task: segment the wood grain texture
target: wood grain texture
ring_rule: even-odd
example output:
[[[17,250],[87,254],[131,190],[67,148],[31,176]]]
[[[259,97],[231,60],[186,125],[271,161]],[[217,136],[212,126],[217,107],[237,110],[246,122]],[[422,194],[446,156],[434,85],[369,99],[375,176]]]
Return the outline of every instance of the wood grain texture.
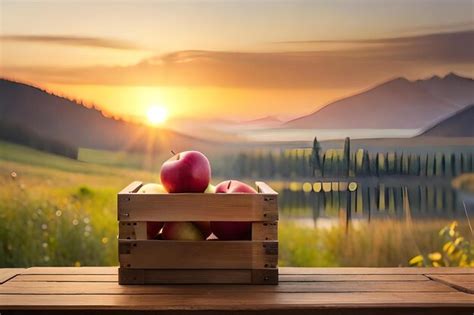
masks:
[[[277,193],[266,184],[262,182],[257,182],[257,189],[264,192],[257,194],[214,194],[192,193],[170,194],[137,194],[136,192],[142,184],[141,182],[134,182],[118,193],[118,221],[157,221],[161,222],[174,221],[274,221],[278,220],[278,214]]]
[[[119,259],[121,268],[148,269],[251,269],[272,268],[276,267],[278,260],[278,243],[274,241],[188,241],[132,240],[119,240]]]
[[[33,267],[25,269],[20,274],[39,275],[117,275],[118,271],[118,266],[102,267],[89,267]]]
[[[310,282],[351,282],[355,281],[360,282],[386,281],[395,282],[400,282],[404,283],[414,281],[423,281],[427,282],[431,280],[423,275],[412,274],[414,275],[395,275],[391,274],[369,275],[353,275],[355,274],[345,275],[329,274],[311,275],[281,274],[285,272],[285,268],[279,268],[279,278],[280,282],[296,282],[308,284]],[[19,275],[9,281],[16,281],[39,282],[43,281],[58,282],[116,282],[118,277],[117,272],[118,268],[114,268],[115,273],[113,274],[69,274],[25,274]]]
[[[274,222],[253,222],[252,225],[252,240],[256,241],[257,240],[272,240],[277,241],[278,239],[278,222],[276,221]]]
[[[271,195],[273,195],[277,196],[279,194],[274,190],[267,184],[265,182],[257,181],[256,183],[257,191],[260,193]]]
[[[147,222],[139,222],[127,221],[125,222],[119,222],[119,239],[138,240],[146,240],[148,239],[147,230]]]
[[[8,314],[15,309],[19,315],[31,312],[42,312],[47,315],[54,311],[58,314],[66,312],[80,314],[103,314],[109,312],[116,314],[125,314],[129,312],[162,312],[171,311],[177,314],[220,314],[226,312],[230,314],[241,314],[246,311],[255,314],[310,314],[315,312],[325,314],[471,314],[474,307],[474,295],[459,290],[459,286],[472,283],[473,274],[470,269],[452,268],[280,268],[280,284],[273,286],[245,285],[219,285],[215,284],[195,285],[121,285],[117,284],[117,267],[101,267],[61,268],[47,267],[21,270],[14,270],[18,275],[0,285],[0,310]],[[190,277],[197,276],[190,273]]]
[[[474,294],[474,275],[436,275],[428,274],[427,276],[431,279],[450,286],[456,289],[467,293]]]
[[[242,291],[235,292],[219,291],[211,295],[204,292],[197,292],[193,294],[108,295],[80,294],[63,295],[59,297],[55,295],[24,295],[0,294],[0,305],[2,309],[109,309],[132,310],[258,310],[274,310],[291,308],[295,310],[303,309],[334,308],[344,309],[349,308],[356,309],[360,306],[385,308],[400,307],[474,307],[474,295],[458,292],[366,292],[334,293],[283,293],[261,292],[257,294],[253,292]]]
[[[85,283],[75,282],[57,282],[39,281],[34,284],[16,281],[17,282],[10,282],[0,287],[0,294],[95,294],[129,294],[133,295],[142,294],[194,294],[200,291],[209,294],[213,294],[219,291],[235,292],[244,291],[257,293],[261,292],[308,293],[337,293],[360,292],[456,292],[456,289],[450,287],[433,281],[425,281],[421,282],[411,281],[406,283],[393,281],[366,281],[362,283],[358,281],[338,282],[316,282],[310,283],[288,282],[283,282],[276,286],[240,285],[204,284],[197,286],[189,286],[173,284],[149,285],[121,285],[116,282],[89,282]],[[247,284],[250,280],[250,274],[237,270],[234,276],[236,280],[241,280],[240,276],[247,277]],[[154,275],[162,279],[166,279],[166,273],[159,271],[163,273]],[[199,273],[190,274],[188,275],[199,277],[206,274]],[[173,276],[168,279],[173,281],[177,278]],[[194,278],[190,278],[192,283]]]
[[[0,269],[0,284],[2,284],[6,282],[17,275],[22,273],[25,269],[21,268],[3,268],[5,269]]]
[[[215,270],[209,269],[133,269],[119,268],[119,284],[278,284],[278,269],[274,268],[260,269],[219,269]]]
[[[450,267],[387,267],[383,268],[369,267],[339,267],[335,268],[327,267],[329,268],[321,267],[287,267],[281,269],[283,270],[282,274],[320,274],[324,275],[331,274],[336,274],[340,275],[347,274],[354,274],[358,275],[365,274],[419,274],[423,275],[428,274],[474,274],[474,268]]]
[[[343,275],[335,274],[317,274],[313,275],[295,274],[282,274],[280,271],[280,281],[285,282],[289,281],[292,282],[338,282],[357,281],[361,282],[370,281],[398,281],[402,282],[415,281],[428,281],[431,280],[423,275],[414,274],[412,275],[400,274],[359,274],[347,274]]]
[[[117,282],[118,276],[117,272],[114,274],[52,274],[25,274],[19,275],[9,281],[10,282],[66,282]]]
[[[160,222],[181,221],[272,221],[278,220],[278,207],[274,196],[269,197],[263,194],[184,194],[123,194],[118,196],[118,221],[156,221]]]
[[[119,195],[135,193],[138,191],[143,184],[142,182],[138,181],[134,181],[119,192]]]

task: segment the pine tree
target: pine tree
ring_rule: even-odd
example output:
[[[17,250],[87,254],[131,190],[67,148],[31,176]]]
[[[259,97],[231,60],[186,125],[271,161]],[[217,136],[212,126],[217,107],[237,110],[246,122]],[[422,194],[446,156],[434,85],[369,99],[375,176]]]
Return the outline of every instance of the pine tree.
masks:
[[[348,137],[346,137],[344,143],[343,153],[342,162],[342,175],[347,177],[349,176],[350,164],[350,138]]]
[[[315,176],[322,176],[321,158],[320,154],[321,152],[321,148],[319,143],[317,139],[317,137],[315,137],[313,141],[313,146],[310,161],[312,169],[312,175]]]

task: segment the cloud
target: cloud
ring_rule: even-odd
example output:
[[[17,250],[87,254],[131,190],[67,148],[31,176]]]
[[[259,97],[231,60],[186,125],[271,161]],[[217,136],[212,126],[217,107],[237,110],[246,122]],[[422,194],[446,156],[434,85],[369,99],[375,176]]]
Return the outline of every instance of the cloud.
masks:
[[[365,39],[343,40],[314,40],[292,41],[287,41],[275,42],[275,44],[293,44],[297,45],[316,44],[325,44],[329,43],[340,44],[356,44],[363,45],[367,44],[382,45],[402,45],[406,46],[408,45],[413,47],[423,45],[436,43],[445,44],[447,41],[461,43],[466,40],[472,40],[474,37],[474,30],[465,30],[458,32],[438,33],[413,36],[393,37],[387,38]]]
[[[132,43],[126,41],[111,39],[92,37],[66,36],[40,35],[4,35],[0,37],[0,41],[20,42],[31,43],[52,44],[72,46],[81,46],[101,48],[105,48],[127,50],[134,50],[139,48]]]
[[[329,89],[362,87],[381,80],[414,72],[432,72],[443,67],[450,71],[473,71],[474,57],[474,31],[465,31],[417,36],[355,41],[345,48],[332,50],[269,52],[254,52],[202,51],[196,50],[180,51],[143,60],[136,64],[128,66],[100,66],[81,68],[15,68],[10,71],[34,73],[45,82],[78,84],[141,85],[172,86],[210,86],[240,88]]]

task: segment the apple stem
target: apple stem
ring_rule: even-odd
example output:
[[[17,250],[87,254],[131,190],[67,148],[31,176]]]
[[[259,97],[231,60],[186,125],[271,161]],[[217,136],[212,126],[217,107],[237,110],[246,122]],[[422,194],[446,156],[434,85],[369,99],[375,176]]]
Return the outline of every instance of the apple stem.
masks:
[[[173,156],[176,155],[176,154],[172,149],[171,152]]]
[[[232,180],[229,180],[229,182],[227,188],[228,190],[230,188]]]

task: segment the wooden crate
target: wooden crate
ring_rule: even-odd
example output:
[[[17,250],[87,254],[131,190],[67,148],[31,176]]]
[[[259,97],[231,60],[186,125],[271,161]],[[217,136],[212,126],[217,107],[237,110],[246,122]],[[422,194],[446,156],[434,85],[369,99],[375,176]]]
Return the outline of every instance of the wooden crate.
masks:
[[[143,182],[133,182],[118,194],[119,248],[119,284],[213,284],[217,283],[238,284],[278,284],[278,212],[277,193],[263,182],[256,182],[257,194],[215,194],[193,193],[171,194],[137,194]],[[200,221],[244,221],[252,223],[252,240],[234,241],[214,240],[192,241],[147,240],[147,222],[154,222]]]

